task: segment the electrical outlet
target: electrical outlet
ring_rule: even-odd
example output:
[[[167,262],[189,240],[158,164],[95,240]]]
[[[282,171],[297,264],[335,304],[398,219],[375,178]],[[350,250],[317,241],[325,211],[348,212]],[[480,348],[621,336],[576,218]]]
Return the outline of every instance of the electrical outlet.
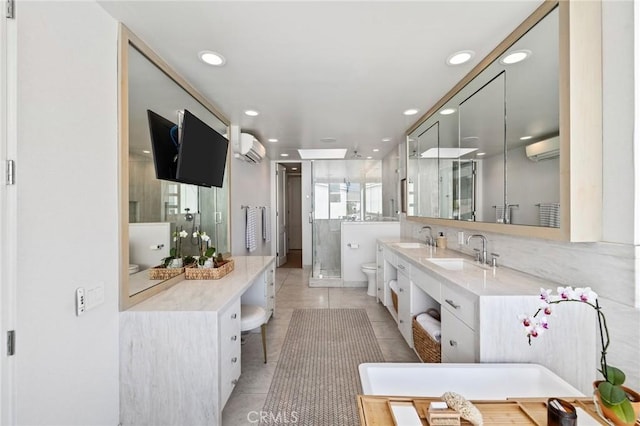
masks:
[[[85,292],[84,288],[81,287],[76,289],[75,295],[76,303],[76,315],[79,316],[83,314],[85,312],[86,308]]]

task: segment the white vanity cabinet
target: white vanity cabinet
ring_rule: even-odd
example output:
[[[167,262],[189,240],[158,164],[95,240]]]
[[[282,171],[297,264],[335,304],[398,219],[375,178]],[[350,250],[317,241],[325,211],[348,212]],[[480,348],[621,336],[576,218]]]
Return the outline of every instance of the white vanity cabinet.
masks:
[[[413,347],[412,333],[411,308],[412,296],[410,274],[410,264],[407,262],[399,261],[397,267],[398,299],[398,326],[402,335],[410,347]]]
[[[184,280],[146,300],[120,313],[120,423],[124,426],[149,426],[173,424],[219,426],[223,409],[241,374],[241,303],[253,303],[261,305],[271,313],[275,311],[274,263],[274,256],[235,257],[235,270],[219,280]]]
[[[386,305],[385,288],[384,265],[383,245],[377,244],[376,247],[376,296],[378,301],[384,305]]]

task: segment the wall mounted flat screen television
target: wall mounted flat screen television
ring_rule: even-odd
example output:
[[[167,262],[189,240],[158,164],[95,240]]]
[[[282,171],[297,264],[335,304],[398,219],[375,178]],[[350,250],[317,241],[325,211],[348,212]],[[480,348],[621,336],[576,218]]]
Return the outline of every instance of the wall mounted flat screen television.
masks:
[[[150,110],[147,111],[149,126],[156,176],[157,179],[176,181],[176,177],[178,165],[179,146],[178,133],[178,126],[169,120]]]
[[[184,115],[181,132],[176,177],[178,181],[203,186],[209,186],[222,187],[226,163],[228,140],[222,135],[192,114],[188,110],[184,110]]]

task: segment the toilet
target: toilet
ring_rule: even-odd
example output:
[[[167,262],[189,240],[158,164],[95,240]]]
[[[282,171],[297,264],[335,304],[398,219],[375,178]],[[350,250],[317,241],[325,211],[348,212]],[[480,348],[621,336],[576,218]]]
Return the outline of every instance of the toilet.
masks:
[[[134,264],[130,264],[129,267],[129,275],[135,274],[135,273],[139,272],[139,265]]]
[[[361,269],[363,273],[367,276],[368,282],[368,287],[367,294],[370,296],[376,296],[376,275],[377,265],[374,261],[370,263],[366,263],[362,265]]]

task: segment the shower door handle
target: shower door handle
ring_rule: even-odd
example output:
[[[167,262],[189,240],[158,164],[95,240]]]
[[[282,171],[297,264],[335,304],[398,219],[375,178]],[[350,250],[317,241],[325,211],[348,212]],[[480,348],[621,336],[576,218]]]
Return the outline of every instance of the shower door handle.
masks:
[[[308,218],[310,224],[314,223],[313,222],[313,212],[310,212]]]

